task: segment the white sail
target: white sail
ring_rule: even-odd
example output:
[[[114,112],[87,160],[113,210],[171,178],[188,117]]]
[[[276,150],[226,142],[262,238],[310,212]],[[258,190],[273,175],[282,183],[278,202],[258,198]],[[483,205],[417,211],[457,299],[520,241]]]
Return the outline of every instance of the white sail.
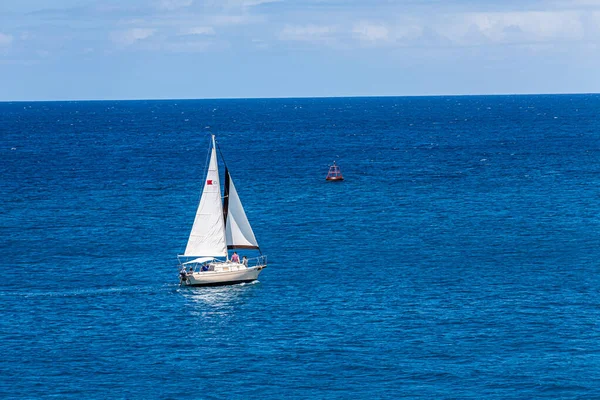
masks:
[[[230,176],[226,176],[226,185],[228,182],[228,187],[226,190],[228,193],[226,225],[226,240],[228,248],[233,249],[238,248],[255,249],[259,248],[257,241],[247,218],[236,189]]]
[[[212,138],[212,148],[208,171],[204,184],[204,188],[184,255],[187,256],[212,256],[219,257],[227,256],[227,249],[225,235],[223,210],[219,178],[217,158],[214,135]]]

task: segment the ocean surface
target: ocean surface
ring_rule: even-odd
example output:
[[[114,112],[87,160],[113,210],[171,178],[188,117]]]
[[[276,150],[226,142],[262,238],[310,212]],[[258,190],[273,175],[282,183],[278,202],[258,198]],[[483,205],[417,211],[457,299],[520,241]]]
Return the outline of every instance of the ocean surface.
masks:
[[[0,223],[0,398],[171,399],[380,399],[419,398],[446,399],[600,399],[600,95],[576,95],[348,98],[0,103]],[[269,266],[253,284],[211,288],[179,287],[177,255],[183,253],[198,204],[210,134],[215,134]],[[336,160],[346,180],[325,182],[328,165]]]

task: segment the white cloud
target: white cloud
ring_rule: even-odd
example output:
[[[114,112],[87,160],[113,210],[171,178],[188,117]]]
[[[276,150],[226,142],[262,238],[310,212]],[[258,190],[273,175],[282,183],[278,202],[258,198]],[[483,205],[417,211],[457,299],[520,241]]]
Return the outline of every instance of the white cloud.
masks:
[[[393,28],[393,36],[395,40],[400,41],[409,42],[418,38],[422,36],[424,31],[426,28],[421,22],[411,18],[410,20],[406,20],[401,23]]]
[[[192,5],[193,4],[193,0],[160,0],[157,5],[158,10],[165,10],[170,11],[188,7]]]
[[[591,13],[590,13],[588,17],[591,22],[591,26],[593,26],[594,33],[598,34],[599,32],[600,34],[600,11],[596,11]]]
[[[235,0],[231,1],[231,0],[229,2],[237,3],[242,7],[250,7],[257,6],[263,4],[273,3],[281,1],[282,0]]]
[[[201,26],[199,27],[194,27],[182,30],[180,34],[187,35],[215,35],[215,31],[213,27],[207,26]]]
[[[214,0],[212,2],[208,1],[205,3],[221,8],[231,9],[238,8],[247,8],[262,5],[260,4],[265,4],[279,2],[282,0]]]
[[[250,41],[253,43],[254,47],[258,49],[265,50],[270,48],[269,44],[264,41],[264,40],[255,38]]]
[[[580,39],[583,35],[583,27],[581,21],[581,14],[578,12],[567,12],[536,12],[506,13],[495,16],[497,23],[503,30],[510,26],[515,26],[521,29],[528,36],[538,40],[553,39]]]
[[[328,16],[328,21],[335,20],[335,26],[330,25],[316,14],[306,13],[301,15],[303,19],[313,22],[304,24],[294,24],[289,14],[286,23],[278,36],[280,40],[312,42],[318,45],[342,44],[345,46],[357,41],[361,46],[410,47],[417,46],[438,47],[487,46],[513,44],[550,43],[573,43],[597,40],[600,35],[600,10],[568,9],[554,9],[543,11],[500,11],[458,12],[450,10],[432,15],[414,10],[405,12],[397,8],[388,8],[383,11],[376,9],[366,11],[360,14],[352,12],[350,8]],[[580,4],[593,5],[593,0],[581,0]],[[600,0],[595,1],[600,5]]]
[[[246,6],[256,6],[256,5],[272,3],[280,2],[282,0],[245,0]]]
[[[193,53],[204,52],[211,47],[212,44],[208,42],[194,41],[190,41],[186,42],[167,42],[160,44],[159,48],[170,52],[177,53]]]
[[[134,28],[124,31],[112,32],[111,39],[116,43],[120,45],[127,46],[131,45],[139,41],[146,39],[150,37],[155,33],[156,29],[142,28]]]
[[[524,0],[518,5],[513,2],[490,3],[454,2],[399,0],[348,1],[336,0],[310,0],[310,7],[300,1],[280,0],[139,0],[132,1],[111,0],[108,7],[102,0],[89,0],[88,6],[68,9],[62,8],[59,14],[29,14],[23,17],[29,24],[31,34],[20,31],[18,26],[2,26],[5,31],[15,32],[15,37],[0,33],[0,49],[12,45],[24,35],[31,38],[31,50],[36,43],[45,48],[53,35],[56,42],[65,43],[58,24],[47,24],[48,20],[63,19],[72,21],[70,31],[74,33],[73,43],[86,37],[95,43],[97,38],[108,39],[119,46],[134,46],[149,48],[159,42],[177,42],[177,51],[187,48],[178,42],[212,40],[219,43],[210,48],[220,48],[224,42],[232,47],[243,46],[252,38],[256,38],[261,48],[273,48],[279,40],[345,49],[371,47],[437,47],[515,45],[536,43],[583,42],[597,41],[600,37],[600,0]],[[196,51],[204,46],[195,43],[188,47]],[[429,12],[433,3],[439,5],[435,13]],[[274,7],[263,7],[276,1],[281,3]],[[95,47],[97,51],[107,45],[98,43]],[[77,44],[79,50],[88,44]],[[87,21],[94,19],[94,23],[89,26]]]
[[[8,34],[5,34],[0,32],[0,47],[6,47],[10,46],[13,41],[13,36]]]
[[[265,18],[261,16],[247,15],[230,15],[225,14],[221,15],[215,15],[207,18],[208,21],[213,25],[229,26],[234,25],[245,25],[259,23],[264,22]]]
[[[429,28],[438,35],[446,38],[454,45],[502,44],[535,43],[566,41],[575,41],[584,39],[586,35],[586,30],[581,12],[569,11],[526,11],[522,12],[491,12],[452,14],[440,16],[429,24]]]
[[[552,3],[557,7],[565,9],[571,9],[592,8],[600,8],[600,0],[556,0]]]
[[[292,25],[286,25],[279,35],[280,39],[284,40],[317,42],[321,41],[330,40],[337,32],[337,28],[331,26],[309,25],[302,26]]]
[[[352,30],[355,37],[362,41],[373,42],[387,42],[390,38],[390,34],[389,30],[385,25],[381,24],[375,24],[367,22],[360,22],[355,24]]]

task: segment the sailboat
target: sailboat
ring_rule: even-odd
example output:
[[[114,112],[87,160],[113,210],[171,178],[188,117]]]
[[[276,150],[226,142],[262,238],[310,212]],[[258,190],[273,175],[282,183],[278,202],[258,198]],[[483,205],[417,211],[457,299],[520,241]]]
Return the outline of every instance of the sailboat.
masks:
[[[188,241],[183,255],[178,255],[180,267],[179,277],[181,285],[192,286],[205,286],[226,285],[253,281],[257,279],[261,271],[267,267],[267,261],[260,249],[224,160],[225,168],[224,194],[222,198],[217,156],[215,136],[211,134],[211,143],[209,151],[210,157],[202,194]],[[236,251],[229,257],[229,250],[254,250],[259,252],[260,256],[250,259],[243,255],[241,260]]]

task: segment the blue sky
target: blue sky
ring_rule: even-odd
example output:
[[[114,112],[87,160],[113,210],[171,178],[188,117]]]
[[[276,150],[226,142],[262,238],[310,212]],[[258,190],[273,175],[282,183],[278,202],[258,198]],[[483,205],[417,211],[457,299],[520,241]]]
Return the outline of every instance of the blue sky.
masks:
[[[600,92],[600,0],[499,0],[194,0],[1,0],[0,5],[0,100],[125,99],[282,97],[539,93],[578,93]]]

